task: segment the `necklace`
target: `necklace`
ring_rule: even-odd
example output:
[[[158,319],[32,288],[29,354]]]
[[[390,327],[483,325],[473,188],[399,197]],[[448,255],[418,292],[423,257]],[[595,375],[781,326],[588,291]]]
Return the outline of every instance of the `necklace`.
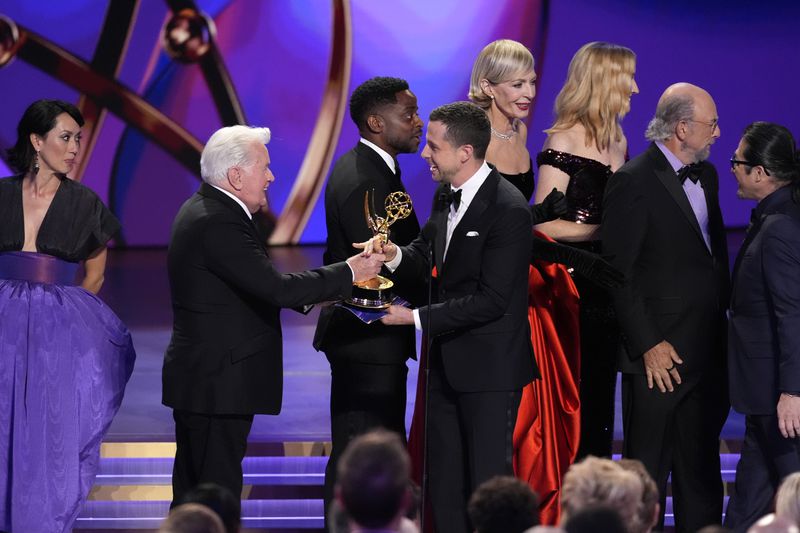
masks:
[[[507,141],[512,139],[515,134],[516,136],[516,130],[512,130],[512,132],[507,134],[499,132],[492,127],[491,128],[491,132],[492,134],[500,139]]]

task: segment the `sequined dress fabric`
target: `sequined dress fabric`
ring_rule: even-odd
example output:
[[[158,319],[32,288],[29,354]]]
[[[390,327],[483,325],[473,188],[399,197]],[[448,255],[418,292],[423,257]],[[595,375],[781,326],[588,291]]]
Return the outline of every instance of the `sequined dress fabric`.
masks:
[[[571,177],[565,194],[568,206],[566,215],[562,219],[585,224],[600,224],[602,215],[602,200],[606,185],[612,173],[611,168],[596,160],[554,150],[549,149],[537,154],[537,163],[539,167],[546,165],[552,166],[562,171]]]

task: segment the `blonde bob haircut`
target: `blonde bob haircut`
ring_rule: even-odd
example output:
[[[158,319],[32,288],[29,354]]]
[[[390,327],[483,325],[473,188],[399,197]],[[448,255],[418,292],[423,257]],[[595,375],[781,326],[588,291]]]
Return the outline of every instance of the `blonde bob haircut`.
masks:
[[[530,51],[522,44],[513,40],[502,39],[494,41],[483,48],[473,66],[470,81],[469,99],[486,111],[491,105],[491,98],[481,89],[481,80],[485,79],[492,84],[497,84],[509,80],[515,74],[521,72],[527,72],[534,69],[534,59]]]
[[[600,151],[607,149],[612,141],[617,142],[621,141],[623,136],[620,121],[629,110],[629,98],[631,94],[636,60],[634,52],[626,47],[604,42],[590,42],[581,47],[573,57],[569,65],[566,82],[557,96],[554,106],[555,121],[552,127],[544,132],[548,134],[566,130],[577,124],[581,124],[586,132],[586,145],[595,144]]]

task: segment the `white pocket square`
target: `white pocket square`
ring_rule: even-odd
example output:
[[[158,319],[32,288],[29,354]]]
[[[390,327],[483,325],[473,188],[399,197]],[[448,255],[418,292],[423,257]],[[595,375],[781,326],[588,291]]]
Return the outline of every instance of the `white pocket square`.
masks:
[[[466,237],[475,237],[479,236],[479,233],[476,231],[470,231],[466,233]]]

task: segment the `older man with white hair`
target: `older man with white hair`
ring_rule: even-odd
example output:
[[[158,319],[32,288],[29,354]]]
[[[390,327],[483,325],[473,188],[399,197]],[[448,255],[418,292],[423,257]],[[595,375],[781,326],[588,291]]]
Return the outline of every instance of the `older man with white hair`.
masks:
[[[172,337],[163,362],[163,403],[174,410],[177,448],[173,473],[173,501],[179,501],[185,492],[202,482],[213,482],[228,488],[238,497],[242,488],[242,463],[254,414],[279,414],[282,400],[282,354],[280,309],[347,297],[352,292],[352,282],[374,278],[382,264],[383,256],[364,257],[357,254],[343,262],[299,273],[283,274],[276,270],[252,221],[252,215],[267,203],[264,191],[275,178],[269,169],[270,158],[266,145],[271,135],[267,128],[235,126],[220,129],[210,137],[201,155],[202,184],[197,192],[181,207],[173,226],[168,255],[168,267],[174,319]]]
[[[625,274],[626,285],[611,292],[625,343],[617,361],[622,374],[623,456],[640,460],[658,485],[661,498],[662,519],[656,529],[662,529],[667,483],[670,473],[676,532],[694,531],[721,520],[723,499],[719,454],[719,435],[728,412],[725,365],[726,310],[729,291],[728,258],[724,227],[718,199],[718,175],[707,159],[720,131],[716,106],[708,91],[684,82],[668,87],[661,97],[645,136],[653,142],[646,151],[620,168],[610,179],[605,192],[602,227],[603,251],[610,263]]]

